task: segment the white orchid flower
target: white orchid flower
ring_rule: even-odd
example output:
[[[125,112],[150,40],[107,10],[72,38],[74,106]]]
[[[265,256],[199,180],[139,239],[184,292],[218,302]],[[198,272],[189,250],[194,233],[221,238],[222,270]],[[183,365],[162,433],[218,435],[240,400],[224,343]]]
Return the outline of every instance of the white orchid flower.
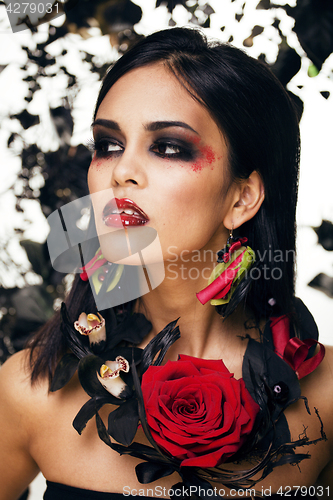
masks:
[[[124,398],[127,394],[127,385],[120,376],[120,371],[129,372],[129,364],[127,360],[121,356],[117,356],[115,361],[107,361],[101,366],[99,374],[97,371],[97,376],[100,382],[107,391],[114,396],[118,398]]]
[[[89,314],[81,313],[78,319],[74,324],[74,328],[78,331],[83,335],[89,336],[89,341],[90,345],[94,344],[99,343],[106,340],[106,336],[105,321],[103,317],[98,313],[98,317],[94,314]]]

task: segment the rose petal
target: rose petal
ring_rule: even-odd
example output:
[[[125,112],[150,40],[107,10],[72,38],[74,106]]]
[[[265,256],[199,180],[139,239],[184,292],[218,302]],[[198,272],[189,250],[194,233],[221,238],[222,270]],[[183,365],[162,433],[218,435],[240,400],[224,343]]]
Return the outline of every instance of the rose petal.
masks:
[[[176,363],[169,361],[162,367],[156,366],[148,368],[143,377],[142,384],[142,391],[146,409],[147,421],[154,439],[161,448],[182,461],[182,466],[213,467],[227,460],[241,447],[247,436],[252,430],[259,407],[251,397],[246,388],[243,380],[236,380],[227,369],[221,360],[202,360],[188,356],[181,355]]]

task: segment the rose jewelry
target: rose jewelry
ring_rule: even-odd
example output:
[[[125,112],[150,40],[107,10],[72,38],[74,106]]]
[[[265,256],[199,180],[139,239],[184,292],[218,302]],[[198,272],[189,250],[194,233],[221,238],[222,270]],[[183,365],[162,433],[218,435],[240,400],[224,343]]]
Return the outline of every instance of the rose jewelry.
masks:
[[[275,467],[287,463],[297,464],[309,455],[295,452],[295,448],[310,445],[326,438],[321,423],[321,435],[311,442],[305,435],[292,442],[284,409],[302,397],[298,380],[318,367],[324,355],[324,348],[317,340],[318,330],[311,315],[299,298],[294,305],[302,327],[300,338],[295,338],[287,316],[272,318],[266,323],[261,343],[249,338],[243,362],[243,378],[238,380],[227,369],[222,360],[206,360],[180,354],[178,361],[162,364],[167,350],[180,336],[177,320],[170,323],[143,349],[136,347],[150,331],[152,325],[142,314],[126,312],[122,308],[105,310],[102,317],[99,313],[81,314],[78,320],[69,319],[66,307],[62,305],[62,330],[69,350],[57,364],[50,390],[55,391],[65,386],[77,369],[81,385],[90,398],[80,410],[73,421],[74,428],[81,434],[89,420],[95,416],[99,437],[112,449],[121,454],[128,454],[143,460],[135,467],[139,483],[146,484],[177,472],[182,480],[172,488],[199,486],[204,497],[211,494],[211,481],[217,481],[231,488],[239,489],[251,487],[270,473]],[[99,414],[99,409],[106,404],[117,405],[116,409],[109,413],[107,428]],[[230,470],[227,463],[246,460],[256,464],[243,470]],[[140,424],[151,446],[133,441]],[[318,343],[320,352],[311,357],[309,350]]]

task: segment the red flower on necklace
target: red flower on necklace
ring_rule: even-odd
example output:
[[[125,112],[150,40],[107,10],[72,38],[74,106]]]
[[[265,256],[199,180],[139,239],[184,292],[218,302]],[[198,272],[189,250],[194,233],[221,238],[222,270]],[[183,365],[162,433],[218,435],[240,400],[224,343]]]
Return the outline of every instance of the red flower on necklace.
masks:
[[[325,353],[325,349],[324,345],[314,339],[306,339],[303,341],[296,337],[290,338],[290,330],[289,319],[287,315],[283,315],[283,316],[271,318],[270,323],[272,334],[275,352],[288,363],[295,372],[299,380],[313,371],[314,371],[324,358]],[[307,359],[308,354],[311,347],[316,344],[319,345],[319,351],[311,358]]]
[[[181,466],[214,467],[226,461],[239,450],[252,430],[259,407],[252,398],[246,388],[243,379],[238,380],[230,373],[221,360],[206,360],[184,355],[180,355],[177,362],[168,361],[165,366],[150,366],[143,376],[142,383],[142,392],[146,410],[147,421],[151,434],[158,445],[173,456],[181,460]]]

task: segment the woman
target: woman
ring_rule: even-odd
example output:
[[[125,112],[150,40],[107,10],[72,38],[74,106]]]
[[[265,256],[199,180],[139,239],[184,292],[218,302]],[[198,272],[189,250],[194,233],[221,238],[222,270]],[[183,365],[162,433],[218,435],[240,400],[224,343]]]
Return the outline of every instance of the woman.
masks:
[[[35,337],[29,349],[10,358],[0,372],[1,388],[0,420],[4,431],[1,435],[1,500],[17,499],[40,469],[49,482],[46,498],[113,498],[108,493],[156,496],[187,496],[188,492],[172,493],[171,486],[208,488],[207,479],[224,496],[245,496],[244,490],[235,490],[255,483],[256,494],[299,495],[328,497],[332,468],[332,351],[329,347],[323,360],[323,348],[317,345],[312,317],[294,297],[295,211],[297,189],[299,136],[297,118],[288,96],[269,70],[237,49],[218,43],[208,44],[200,31],[177,28],[148,36],[123,56],[107,74],[98,98],[93,126],[95,152],[87,177],[101,249],[76,279],[63,311],[63,331],[61,335],[59,314]],[[126,338],[127,346],[144,347],[150,362],[122,360],[108,366],[99,337],[94,341],[102,352],[100,363],[92,342],[84,346],[81,333],[102,328],[87,275],[91,270],[102,283],[99,265],[105,265],[111,251],[104,229],[124,226],[139,231],[150,227],[157,231],[166,273],[162,283],[125,307],[101,311],[107,322],[121,322],[123,315],[140,322],[137,338]],[[157,371],[179,381],[180,391],[195,379],[200,402],[185,400],[180,413],[169,414],[164,429],[154,403],[161,400],[153,381]],[[146,438],[152,436],[160,451],[152,460],[146,447],[130,454],[114,445],[112,450],[105,426],[113,403],[132,409],[135,431],[137,424],[137,401],[142,401],[138,384],[140,375],[146,416],[138,411],[142,425],[134,436],[126,437],[129,411],[109,421],[109,433],[124,445],[133,442],[150,445]],[[96,398],[85,374],[89,363],[98,364],[98,383],[107,386],[104,378],[116,371],[121,391]],[[225,403],[223,397],[229,398],[212,440],[204,441],[212,429],[204,426],[197,443],[185,444],[194,422],[210,419],[210,410]],[[81,411],[72,428],[71,423],[88,398],[85,389],[95,405],[91,415]],[[224,432],[235,391],[240,393],[241,409],[236,401],[232,410],[234,420]],[[167,343],[156,367],[150,366],[158,351],[153,341]],[[217,264],[211,256],[218,253],[219,265],[211,280],[218,289],[207,288],[207,280]],[[193,378],[174,375],[180,366],[193,370]],[[72,363],[75,369],[80,358],[81,379],[64,369]],[[173,322],[159,339],[158,332],[179,317],[180,339]],[[177,437],[175,414],[184,424]],[[222,379],[233,387],[225,397]],[[233,272],[236,258],[244,273]],[[87,323],[81,313],[95,313]],[[92,417],[99,410],[97,418],[99,437]],[[113,191],[112,203],[103,193]],[[212,467],[219,469],[215,476],[208,471]],[[201,497],[211,494],[191,490]],[[221,290],[221,275],[227,288]],[[303,399],[307,398],[311,416]],[[53,382],[49,393],[49,375]],[[134,391],[134,397],[124,393]]]

